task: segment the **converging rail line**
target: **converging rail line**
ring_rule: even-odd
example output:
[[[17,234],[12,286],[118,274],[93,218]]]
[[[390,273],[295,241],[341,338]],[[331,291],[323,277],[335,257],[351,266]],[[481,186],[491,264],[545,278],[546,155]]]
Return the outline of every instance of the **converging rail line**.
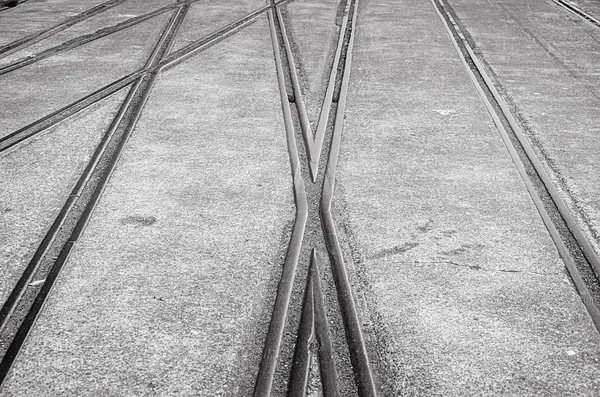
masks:
[[[359,395],[365,397],[377,395],[377,390],[347,272],[331,213],[336,168],[342,131],[357,19],[358,1],[347,1],[339,33],[337,47],[330,69],[329,77],[316,130],[312,130],[298,79],[297,70],[282,12],[278,7],[268,12],[284,119],[287,133],[297,207],[296,219],[279,286],[254,392],[255,397],[265,397],[271,394],[290,305],[290,301],[302,247],[312,250],[306,265],[309,270],[293,362],[291,369],[288,395],[302,395],[307,386],[310,356],[309,346],[312,340],[318,340],[321,381],[325,396],[340,396],[340,389],[334,356],[331,348],[330,333],[320,285],[318,266],[314,246],[324,244],[328,253],[339,306],[342,319],[356,386]],[[318,165],[327,130],[332,136],[326,147],[329,151],[329,159],[324,168]],[[301,167],[297,141],[305,143],[302,158],[308,163]],[[305,186],[305,178],[312,180],[312,186]],[[283,54],[288,68],[284,73]],[[317,236],[325,241],[315,241],[313,236]],[[287,91],[288,82],[293,92]]]
[[[266,11],[269,7],[263,7],[202,38],[196,40],[182,48],[167,55],[157,65],[146,65],[142,68],[123,77],[48,115],[20,129],[0,138],[0,153],[46,130],[71,116],[128,86],[145,73],[154,73],[158,68],[166,70],[198,52],[206,49],[242,29]],[[154,17],[173,8],[172,6],[162,8],[158,11],[149,13]],[[57,53],[53,52],[47,56],[51,56]],[[136,23],[143,22],[136,19]],[[200,0],[190,0],[194,2]]]
[[[137,121],[160,69],[159,68],[150,73],[139,77],[131,88],[120,110],[110,126],[64,206],[24,273],[0,311],[0,336],[4,353],[0,367],[0,381],[4,380],[61,269],[68,258],[75,243],[81,235],[112,173],[127,140]],[[190,5],[185,3],[173,14],[153,52],[144,66],[149,69],[158,65],[170,48],[176,33]],[[47,254],[60,249],[55,261],[48,260]],[[34,279],[43,281],[34,287],[30,284]],[[59,237],[69,235],[66,241]]]
[[[38,42],[52,35],[68,28],[87,19],[100,14],[105,11],[121,3],[126,0],[110,0],[101,4],[100,4],[56,24],[50,27],[23,37],[0,47],[0,57],[3,57],[22,48]]]

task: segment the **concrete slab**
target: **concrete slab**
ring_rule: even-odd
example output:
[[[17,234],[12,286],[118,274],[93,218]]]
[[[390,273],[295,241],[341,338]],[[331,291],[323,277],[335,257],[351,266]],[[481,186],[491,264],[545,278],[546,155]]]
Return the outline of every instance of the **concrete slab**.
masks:
[[[0,236],[0,304],[4,303],[44,236],[67,199],[100,139],[114,117],[126,93],[120,92],[81,112],[65,123],[60,124],[44,132],[42,136],[34,138],[11,150],[0,155]]]
[[[597,138],[600,131],[600,121],[598,110],[600,106],[600,63],[597,58],[600,51],[600,29],[575,16],[552,2],[534,1],[525,3],[497,0],[491,1],[480,7],[473,7],[468,1],[456,0],[451,3],[465,27],[470,33],[479,51],[497,78],[513,107],[550,175],[554,177],[559,189],[597,252],[600,252],[600,199],[597,193],[600,189],[600,142]]]
[[[388,3],[364,2],[360,11],[334,205],[335,215],[357,272],[358,301],[363,303],[363,313],[372,356],[381,370],[379,375],[386,395],[445,396],[518,395],[592,395],[600,393],[598,378],[600,338],[574,288],[506,150],[430,0]]]
[[[0,76],[0,104],[0,137],[8,134],[99,89],[104,86],[142,67],[155,45],[168,18],[168,15],[162,15],[141,24],[90,43],[85,46],[57,54],[51,57]]]
[[[146,396],[151,395],[250,395],[256,374],[294,212],[290,169],[267,21],[265,17],[234,36],[160,75],[139,123],[89,225],[59,280],[1,393],[5,396],[60,395]]]
[[[180,29],[174,44],[172,51],[175,51],[196,40],[203,38],[216,31],[262,7],[267,3],[261,0],[237,0],[235,1],[200,1],[192,4]]]

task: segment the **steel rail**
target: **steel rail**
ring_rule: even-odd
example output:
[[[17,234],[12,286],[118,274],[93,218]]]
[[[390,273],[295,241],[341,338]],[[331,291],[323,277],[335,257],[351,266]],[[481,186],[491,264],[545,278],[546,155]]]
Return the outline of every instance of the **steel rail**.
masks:
[[[269,25],[277,73],[279,90],[284,117],[284,121],[293,181],[293,185],[296,208],[296,214],[289,245],[284,262],[280,281],[278,287],[271,319],[253,392],[253,397],[266,397],[270,396],[278,358],[281,347],[294,282],[308,216],[308,206],[304,182],[302,176],[291,111],[285,87],[282,63],[279,51],[280,46],[275,29],[273,10],[269,6],[268,13]]]
[[[328,321],[325,310],[319,271],[316,255],[316,249],[313,248],[310,261],[302,313],[300,323],[288,390],[287,397],[306,397],[311,359],[311,344],[316,339],[318,343],[318,355],[324,397],[339,397],[340,393],[337,381],[338,377],[335,365],[332,345],[329,335]]]
[[[278,5],[285,4],[293,0],[279,0],[272,4],[268,4],[225,26],[200,39],[196,40],[184,47],[169,55],[161,62],[160,66],[165,70],[192,56],[197,52],[202,51],[248,26],[257,20],[260,16]]]
[[[9,306],[6,301],[2,308],[3,314],[1,332],[5,331],[7,322],[11,320],[11,314],[14,314],[39,266],[50,246],[56,239],[60,229],[65,225],[68,216],[73,214],[75,205],[83,206],[83,212],[78,216],[67,241],[63,245],[57,258],[53,262],[43,282],[39,287],[31,305],[22,319],[0,363],[0,386],[6,378],[18,353],[35,322],[62,268],[68,259],[71,252],[86,226],[110,178],[147,101],[150,92],[160,71],[159,61],[171,47],[175,36],[189,8],[189,3],[180,6],[173,14],[145,66],[150,72],[138,78],[137,82],[132,86],[127,97],[85,170],[57,219],[45,239],[49,239],[49,245],[39,248],[40,253],[38,262],[31,264],[18,282],[19,288],[15,287],[12,292],[17,299],[12,299]],[[91,189],[91,194],[88,200],[83,203],[76,203],[85,189]],[[92,183],[92,177],[98,173],[100,177],[96,183]],[[114,142],[115,146],[113,150],[109,148]]]
[[[600,27],[600,20],[599,20],[588,13],[582,10],[575,5],[568,1],[562,0],[553,0],[554,3],[564,8],[573,14],[589,22],[598,27]]]
[[[126,0],[110,0],[88,9],[78,14],[64,20],[50,27],[11,42],[0,47],[0,57],[6,56],[22,48],[38,42],[54,34],[66,29],[91,17],[98,15],[103,12],[124,2]]]
[[[600,262],[598,258],[566,205],[560,196],[557,189],[548,175],[506,103],[500,95],[485,69],[452,16],[447,10],[442,0],[431,0],[451,39],[468,73],[493,120],[526,187],[551,236],[568,271],[596,327],[600,331],[600,311],[593,299],[586,284],[578,270],[572,253],[566,245],[529,176],[522,160],[512,142],[494,106],[486,94],[484,88],[475,74],[473,67],[484,81],[485,89],[489,90],[501,113],[508,123],[545,188],[552,199],[559,213],[588,262],[597,278],[600,273]],[[460,48],[464,48],[468,55],[468,59]],[[472,62],[472,67],[468,60]]]
[[[331,211],[335,182],[335,177],[339,154],[344,121],[344,116],[348,91],[353,48],[356,28],[358,0],[355,0],[351,9],[352,21],[338,103],[334,128],[327,167],[325,172],[320,205],[320,214],[334,279],[336,285],[337,293],[351,358],[355,379],[360,397],[372,397],[377,395],[376,387],[368,356],[357,308],[355,303],[347,269],[344,260]]]
[[[318,340],[318,356],[324,397],[339,397],[338,377],[333,356],[333,348],[329,334],[329,328],[325,311],[321,281],[315,248],[313,248],[310,260],[302,313],[292,368],[288,390],[288,397],[302,397],[306,396],[310,370],[311,356],[311,343]]]
[[[260,8],[220,29],[219,29],[200,39],[196,40],[182,48],[167,56],[160,64],[160,68],[169,68],[193,55],[197,52],[202,51],[211,46],[237,32],[248,25],[253,22],[272,7],[271,4]]]
[[[299,120],[307,149],[307,154],[312,181],[315,183],[318,175],[318,167],[322,149],[325,133],[328,123],[336,85],[339,63],[341,59],[344,46],[344,38],[348,28],[347,26],[350,2],[348,0],[339,33],[338,42],[331,69],[328,84],[321,108],[318,122],[316,127],[316,131],[313,131],[309,120],[299,82],[293,54],[284,22],[279,7],[276,7],[277,17],[283,39],[286,55],[288,62],[295,104],[298,111]]]

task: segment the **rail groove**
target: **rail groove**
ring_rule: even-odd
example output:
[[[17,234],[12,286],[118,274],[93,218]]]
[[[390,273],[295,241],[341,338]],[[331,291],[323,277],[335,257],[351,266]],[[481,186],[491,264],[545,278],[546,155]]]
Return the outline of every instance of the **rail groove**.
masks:
[[[316,251],[313,247],[310,261],[306,289],[298,338],[293,361],[292,374],[288,389],[288,397],[306,397],[311,357],[311,345],[316,343],[318,351],[317,356],[320,363],[320,374],[323,386],[323,393],[325,397],[339,397],[340,393],[337,382],[338,377],[334,360],[333,348],[329,335],[328,322],[325,309],[321,284],[321,278],[317,263]]]
[[[301,128],[307,150],[309,165],[313,183],[316,182],[319,167],[319,161],[331,110],[338,73],[338,70],[345,38],[343,33],[347,31],[350,2],[347,2],[345,11],[340,29],[340,33],[327,88],[323,101],[319,118],[315,131],[313,131],[308,116],[305,104],[298,79],[297,70],[287,32],[280,9],[276,8],[276,15],[283,39],[285,51],[288,59],[290,75],[292,84],[294,101],[297,109]]]
[[[476,55],[454,17],[450,7],[444,0],[431,0],[472,80],[493,120],[530,195],[563,260],[568,271],[597,329],[600,330],[600,282],[600,260],[538,158],[521,127],[512,114],[508,105],[495,87],[493,81],[488,75],[482,63]]]
[[[287,96],[279,51],[279,43],[275,29],[273,11],[269,8],[268,13],[270,33],[273,47],[284,121],[293,181],[293,185],[296,208],[296,216],[278,287],[264,349],[253,393],[253,397],[266,397],[270,395],[282,340],[290,301],[308,216],[308,207],[304,182],[302,176],[291,111]]]
[[[283,338],[298,261],[299,250],[303,244],[312,250],[309,261],[307,278],[299,327],[296,336],[296,344],[287,391],[289,396],[305,395],[309,375],[311,344],[318,345],[322,393],[326,396],[340,396],[336,365],[324,306],[316,257],[315,244],[323,244],[327,248],[339,309],[342,322],[357,392],[362,397],[377,396],[376,388],[347,270],[345,266],[331,213],[336,168],[343,125],[357,17],[358,1],[350,1],[346,4],[344,20],[336,49],[336,53],[320,115],[321,131],[314,137],[302,100],[289,40],[281,12],[278,8],[269,11],[269,20],[282,107],[291,160],[295,195],[301,194],[301,202],[296,197],[297,215],[302,213],[303,235],[297,234],[292,236],[287,256],[294,254],[293,264],[286,258],[274,305],[273,312],[254,389],[254,397],[270,396]],[[332,141],[323,178],[319,178],[318,157],[308,154],[317,148],[320,153],[330,121],[332,123]],[[308,198],[299,168],[296,136],[304,144],[308,169],[306,173],[313,183],[322,180],[322,186],[311,184]],[[314,241],[305,232],[305,227],[321,228],[323,242]],[[310,206],[317,220],[306,227],[306,202],[307,198],[309,203],[316,202],[315,206]],[[292,92],[288,92],[282,57],[286,56]],[[335,94],[338,98],[334,116],[330,116]],[[291,102],[295,102],[296,112],[294,120]],[[321,235],[310,228],[310,236]],[[295,133],[295,119],[298,123],[299,133]],[[281,42],[276,29],[277,25],[281,36]]]
[[[348,40],[346,56],[331,146],[324,180],[320,206],[320,214],[322,222],[327,246],[331,263],[348,344],[358,390],[361,397],[369,397],[377,395],[374,378],[370,365],[367,350],[362,332],[357,308],[353,297],[352,290],[335,227],[335,223],[331,213],[331,207],[335,184],[335,176],[339,155],[344,119],[345,108],[348,90],[354,40],[356,28],[358,0],[356,0],[351,8],[352,18],[352,25]]]
[[[10,134],[0,138],[0,153],[44,131],[66,119],[124,88],[131,84],[140,77],[143,71],[137,71],[121,78],[82,98]]]
[[[0,139],[0,152],[7,150],[116,92],[129,86],[129,92],[117,114],[103,136],[87,166],[8,299],[0,310],[0,386],[7,376],[17,355],[35,322],[57,278],[89,221],[141,113],[156,79],[160,72],[217,43],[254,22],[263,14],[267,14],[276,63],[277,74],[293,181],[296,215],[284,263],[254,390],[254,396],[270,396],[282,342],[309,214],[306,189],[296,139],[294,120],[285,81],[280,50],[293,62],[293,56],[279,7],[290,0],[273,1],[230,24],[171,53],[174,38],[191,4],[197,0],[191,0],[169,6],[174,11],[150,58],[142,68]],[[319,172],[319,157],[322,150],[328,124],[333,123],[331,148],[319,197],[312,197],[317,203],[314,213],[320,220],[329,257],[357,390],[361,397],[376,396],[376,390],[352,292],[330,210],[335,180],[335,172],[340,143],[356,25],[358,0],[351,0],[347,3],[328,84],[316,132],[312,131],[306,117],[302,129],[311,180],[315,183]],[[306,385],[311,343],[318,343],[322,385],[325,396],[339,396],[338,379],[316,257],[316,251],[313,247],[310,261],[295,362],[288,388],[289,395],[303,395]],[[12,71],[58,52],[66,50],[120,30],[168,10],[163,8],[68,42],[40,54],[36,58],[9,65],[0,70],[0,74]],[[303,104],[296,75],[296,85],[294,95]],[[276,20],[280,29],[283,45],[279,41],[275,26]],[[333,104],[337,106],[334,123],[330,115]],[[305,114],[297,107],[297,114]]]

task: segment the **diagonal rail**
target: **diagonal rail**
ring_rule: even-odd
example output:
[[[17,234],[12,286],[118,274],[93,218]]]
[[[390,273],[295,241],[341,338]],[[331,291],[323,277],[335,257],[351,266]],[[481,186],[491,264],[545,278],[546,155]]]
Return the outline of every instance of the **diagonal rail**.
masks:
[[[111,0],[93,7],[58,23],[48,28],[13,41],[0,47],[0,56],[4,57],[22,48],[36,43],[50,36],[66,29],[89,18],[97,15],[124,2],[126,0]]]
[[[0,138],[0,153],[36,135],[61,122],[67,118],[122,89],[131,84],[143,74],[152,72],[159,68],[165,70],[177,64],[240,31],[254,22],[272,6],[262,7],[239,19],[209,34],[166,56],[156,65],[146,65],[141,69],[131,73],[68,105],[20,129]],[[288,0],[282,0],[276,4],[285,4]],[[192,0],[190,4],[194,2],[200,0]]]

